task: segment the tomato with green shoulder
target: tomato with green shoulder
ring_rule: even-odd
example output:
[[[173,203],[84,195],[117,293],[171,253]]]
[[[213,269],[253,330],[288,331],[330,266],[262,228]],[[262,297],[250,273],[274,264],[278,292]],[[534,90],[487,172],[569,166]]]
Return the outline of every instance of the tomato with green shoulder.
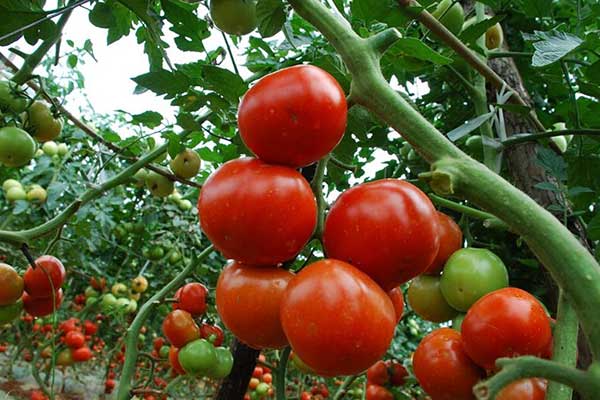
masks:
[[[215,369],[218,361],[217,354],[213,345],[205,339],[198,339],[190,342],[180,349],[178,359],[181,366],[189,375],[207,375],[210,371]]]

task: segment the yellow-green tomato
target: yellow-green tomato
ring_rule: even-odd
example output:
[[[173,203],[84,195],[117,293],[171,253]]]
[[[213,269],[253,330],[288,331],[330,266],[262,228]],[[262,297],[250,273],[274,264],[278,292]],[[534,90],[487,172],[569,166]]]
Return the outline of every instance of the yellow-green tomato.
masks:
[[[153,171],[149,171],[145,179],[146,186],[154,196],[159,197],[166,197],[172,193],[174,189],[174,183],[169,179]]]
[[[47,197],[47,191],[44,189],[40,187],[35,187],[33,188],[27,192],[27,200],[31,202],[43,203],[46,201]]]
[[[18,181],[14,179],[8,179],[3,183],[2,187],[3,191],[7,192],[10,188],[15,187],[21,187],[22,189],[22,184]]]
[[[244,35],[252,32],[257,27],[256,8],[256,0],[210,0],[210,16],[217,27],[224,32],[233,35]]]
[[[8,201],[12,202],[20,200],[26,200],[27,198],[27,194],[23,188],[21,187],[11,187],[7,192],[6,190],[5,196]]]
[[[412,280],[407,292],[408,303],[415,313],[421,318],[428,321],[440,323],[447,321],[455,317],[459,313],[447,303],[440,290],[440,277],[433,276],[422,275]]]
[[[17,93],[16,85],[10,82],[6,81],[0,81],[0,111],[10,111],[15,113],[19,113],[23,112],[26,108],[27,104],[27,99]]]
[[[174,174],[179,177],[187,179],[195,177],[198,173],[201,165],[201,160],[197,152],[191,149],[186,149],[177,155],[170,163],[170,167]]]
[[[486,249],[470,248],[464,248],[454,253],[446,263],[440,284],[441,291],[448,304],[457,310],[465,312],[480,298],[491,292],[508,286],[508,272],[502,260],[492,252]]]
[[[18,317],[23,309],[23,304],[20,298],[17,302],[8,305],[0,306],[0,325],[4,324],[9,323]]]
[[[204,339],[197,339],[186,344],[179,352],[178,359],[183,369],[190,375],[206,375],[215,368],[218,360],[215,348],[211,343]]]
[[[36,144],[32,137],[25,131],[16,127],[8,126],[6,127],[0,128],[0,163],[1,163],[8,167],[20,167],[26,165],[33,159],[36,149]]]
[[[497,23],[486,30],[485,38],[486,46],[488,50],[493,50],[501,47],[503,43],[503,31],[501,25]]]
[[[452,0],[442,0],[431,14],[437,19],[450,31],[455,35],[457,35],[461,32],[464,22],[465,22],[464,11],[460,3]]]
[[[41,143],[56,139],[60,135],[62,128],[62,122],[58,119],[54,118],[48,106],[42,102],[36,101],[31,105],[26,114],[26,121],[35,139]]]

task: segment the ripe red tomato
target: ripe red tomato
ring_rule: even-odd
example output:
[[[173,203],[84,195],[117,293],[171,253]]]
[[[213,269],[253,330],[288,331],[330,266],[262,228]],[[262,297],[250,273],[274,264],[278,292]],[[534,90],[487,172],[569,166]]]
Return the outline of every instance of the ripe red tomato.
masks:
[[[111,379],[107,379],[105,382],[105,393],[107,393],[107,394],[111,393],[114,388],[115,388],[116,384],[115,380]]]
[[[174,310],[166,316],[162,324],[162,329],[164,334],[174,347],[180,348],[192,341],[199,338],[199,329],[192,317],[190,313],[182,310]]]
[[[390,391],[383,387],[375,384],[371,384],[367,386],[366,396],[366,400],[394,400],[394,396]]]
[[[85,320],[84,323],[84,331],[85,335],[94,335],[97,333],[98,329],[98,325],[95,323],[89,320]]]
[[[233,262],[225,267],[219,278],[216,289],[216,300],[217,310],[225,326],[242,342],[253,348],[280,348],[286,346],[288,342],[281,326],[280,313],[280,302],[288,283],[294,276],[290,271],[275,267],[252,267]]]
[[[293,167],[305,166],[317,161],[330,152],[341,141],[346,127],[347,117],[347,106],[344,92],[333,76],[318,67],[307,65],[300,65],[280,70],[264,77],[245,94],[239,106],[238,121],[241,138],[251,151],[267,163],[287,165]]]
[[[58,289],[54,298],[51,297],[47,298],[36,298],[32,297],[25,291],[22,298],[24,308],[26,312],[35,317],[42,317],[53,313],[54,307],[58,309],[62,303],[63,297],[63,293],[62,289]]]
[[[165,342],[164,338],[160,337],[158,337],[153,339],[153,349],[158,352],[160,352],[161,349],[165,343]]]
[[[65,336],[65,344],[69,347],[73,349],[77,349],[83,347],[85,343],[85,337],[81,332],[73,331],[69,331]]]
[[[392,386],[400,386],[404,385],[409,374],[405,367],[399,363],[395,361],[388,360],[388,372],[390,376],[390,382]]]
[[[512,357],[522,355],[542,355],[552,339],[550,320],[541,304],[530,294],[518,288],[504,288],[488,294],[476,302],[469,310],[461,326],[464,348],[473,361],[482,367],[490,370],[494,369],[496,359],[503,357]]]
[[[397,318],[397,322],[399,322],[403,316],[404,306],[404,302],[403,293],[401,287],[396,287],[388,292],[388,296],[389,296],[394,306]]]
[[[59,328],[65,335],[70,332],[73,331],[78,331],[79,329],[79,319],[75,318],[69,318],[59,324]]]
[[[440,245],[437,255],[432,264],[427,269],[425,273],[435,275],[439,274],[442,270],[446,261],[456,251],[463,247],[463,235],[460,228],[451,217],[441,212],[437,212],[438,218]]]
[[[413,358],[413,366],[415,375],[419,383],[426,393],[431,396],[433,400],[469,400],[476,399],[471,389],[483,376],[483,372],[469,358],[464,351],[460,332],[447,328],[442,328],[434,331],[424,338],[416,349]]]
[[[216,347],[221,346],[224,340],[224,333],[222,329],[218,326],[204,323],[200,326],[199,330],[201,338],[208,340]]]
[[[85,362],[91,359],[93,355],[92,352],[89,347],[85,346],[72,350],[72,357],[75,362]]]
[[[438,222],[436,211],[428,197],[415,186],[405,181],[393,179],[385,179],[356,186],[344,192],[333,205],[325,223],[324,238],[325,250],[329,257],[339,259],[350,263],[366,273],[386,290],[390,290],[425,271],[437,255],[439,247]]]
[[[292,258],[303,248],[311,236],[316,225],[316,201],[310,186],[301,174],[290,168],[265,164],[260,160],[249,158],[242,158],[225,163],[207,179],[201,191],[198,204],[201,227],[209,239],[226,258],[233,259],[246,264],[272,266]]]
[[[386,364],[383,360],[379,360],[374,364],[367,370],[367,382],[376,385],[384,386],[389,380],[388,371]]]
[[[24,275],[24,283],[26,292],[32,297],[41,298],[48,298],[53,296],[53,287],[56,292],[62,285],[66,277],[66,272],[62,263],[57,258],[48,255],[44,255],[35,260],[36,268],[29,266]]]
[[[178,289],[175,295],[176,302],[173,305],[173,309],[180,309],[188,312],[195,317],[203,315],[205,312],[207,307],[206,302],[206,298],[208,294],[207,288],[202,283],[194,282],[185,285]]]
[[[496,400],[543,400],[545,399],[547,383],[546,380],[538,378],[529,378],[527,379],[523,379],[512,383],[507,386],[496,396]]]
[[[173,346],[171,346],[169,350],[169,357],[168,357],[170,365],[175,372],[180,375],[184,375],[186,373],[183,368],[179,362],[179,349]]]
[[[48,397],[40,390],[35,390],[33,391],[32,391],[30,396],[30,400],[48,400]]]
[[[385,292],[363,272],[344,262],[332,259],[326,259],[314,263],[306,267],[290,281],[281,301],[281,319],[283,328],[292,348],[301,360],[320,375],[328,376],[357,374],[365,370],[382,357],[390,345],[396,324],[396,315],[393,304]]]

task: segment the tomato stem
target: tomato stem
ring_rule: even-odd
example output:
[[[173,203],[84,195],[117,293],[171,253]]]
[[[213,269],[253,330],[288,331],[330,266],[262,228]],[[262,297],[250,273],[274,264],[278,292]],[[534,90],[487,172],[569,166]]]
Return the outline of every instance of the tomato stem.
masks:
[[[288,346],[282,350],[280,355],[279,364],[277,368],[276,377],[276,400],[286,400],[286,395],[285,391],[286,389],[286,374],[287,366],[289,358],[291,351],[291,347]]]

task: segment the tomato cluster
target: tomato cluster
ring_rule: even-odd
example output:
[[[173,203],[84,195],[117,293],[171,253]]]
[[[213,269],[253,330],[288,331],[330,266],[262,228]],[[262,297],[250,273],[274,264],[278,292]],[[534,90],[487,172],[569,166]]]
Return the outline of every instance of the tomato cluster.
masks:
[[[367,383],[366,400],[393,400],[393,394],[387,389],[391,387],[401,386],[405,384],[406,379],[408,376],[408,372],[401,363],[391,360],[380,360],[369,368],[367,371]]]
[[[203,315],[207,308],[206,302],[208,291],[205,286],[197,282],[193,282],[180,287],[175,294],[173,306],[173,310],[163,319],[162,328],[165,337],[171,342],[171,347],[167,350],[162,341],[155,341],[154,346],[155,351],[168,358],[172,368],[177,374],[187,374],[195,376],[205,376],[217,379],[225,378],[231,371],[233,364],[233,357],[229,349],[221,346],[224,338],[222,330],[215,325],[205,324],[197,325],[194,319]]]
[[[252,376],[249,382],[247,391],[243,399],[246,400],[258,400],[267,397],[271,397],[275,394],[272,386],[273,378],[270,368],[263,366],[256,366],[253,371]],[[265,361],[265,356],[261,354],[258,358],[259,361]]]

